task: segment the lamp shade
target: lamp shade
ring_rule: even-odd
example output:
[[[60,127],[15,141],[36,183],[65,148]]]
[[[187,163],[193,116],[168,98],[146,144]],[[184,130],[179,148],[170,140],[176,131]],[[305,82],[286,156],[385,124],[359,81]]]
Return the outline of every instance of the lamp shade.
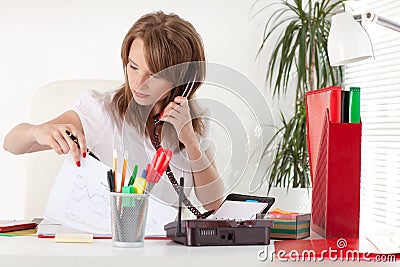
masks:
[[[367,34],[360,24],[354,20],[353,16],[349,13],[340,13],[332,17],[332,21],[328,39],[328,54],[331,66],[337,66],[344,65],[366,59],[372,57],[372,49],[370,41]]]

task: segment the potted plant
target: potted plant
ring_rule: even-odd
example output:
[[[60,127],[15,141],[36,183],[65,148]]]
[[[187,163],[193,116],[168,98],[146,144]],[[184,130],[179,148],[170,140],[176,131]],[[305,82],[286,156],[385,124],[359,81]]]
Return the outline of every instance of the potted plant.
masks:
[[[268,194],[273,186],[288,188],[306,188],[311,187],[306,137],[306,119],[305,96],[307,91],[334,85],[341,85],[343,76],[342,69],[338,67],[330,67],[327,49],[327,42],[330,26],[330,17],[340,8],[344,8],[344,0],[331,0],[309,1],[295,0],[290,1],[284,0],[273,0],[259,10],[255,15],[259,15],[265,10],[276,9],[266,22],[263,39],[256,56],[260,56],[266,44],[273,44],[272,50],[267,69],[266,80],[269,84],[274,96],[284,96],[289,89],[290,77],[295,73],[297,78],[295,89],[295,107],[290,118],[286,119],[281,111],[281,121],[282,125],[268,143],[264,150],[263,157],[267,157],[272,151],[274,155],[272,162],[267,168],[264,174],[268,180]],[[278,39],[271,38],[278,33]]]

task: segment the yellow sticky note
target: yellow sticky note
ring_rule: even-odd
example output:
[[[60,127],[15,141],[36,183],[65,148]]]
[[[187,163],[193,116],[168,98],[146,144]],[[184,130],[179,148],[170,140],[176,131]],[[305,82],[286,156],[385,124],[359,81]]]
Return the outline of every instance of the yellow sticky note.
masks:
[[[93,234],[80,234],[62,233],[57,233],[55,236],[55,242],[74,243],[92,243],[93,241]]]

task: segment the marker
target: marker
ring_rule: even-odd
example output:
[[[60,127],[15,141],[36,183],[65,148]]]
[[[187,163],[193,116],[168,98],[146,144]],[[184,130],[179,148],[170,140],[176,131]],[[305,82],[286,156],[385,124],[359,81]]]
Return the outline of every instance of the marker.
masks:
[[[115,149],[113,149],[113,164],[114,180],[114,192],[118,191],[116,190],[117,182],[117,150]]]
[[[146,179],[145,179],[142,177],[136,177],[136,178],[133,185],[134,189],[137,194],[143,194],[146,187]]]
[[[349,121],[351,123],[360,123],[360,87],[350,87],[350,92],[349,111],[349,116],[350,114]]]
[[[111,170],[107,171],[107,179],[109,186],[109,188],[110,192],[114,192],[114,187],[115,189],[114,182],[114,175],[112,170],[110,169]]]
[[[122,207],[133,207],[135,204],[134,199],[130,197],[122,196]],[[134,193],[134,189],[133,186],[123,186],[121,192],[127,194],[132,194]]]
[[[127,165],[128,153],[128,151],[125,151],[124,154],[124,159],[123,163],[122,176],[121,186],[120,188],[121,188],[120,192],[122,192],[122,188],[125,184],[126,169]]]
[[[145,193],[150,193],[150,192],[154,186],[160,179],[164,172],[168,166],[172,156],[172,150],[166,149],[162,149],[164,148],[160,147],[155,154],[153,159],[152,164],[148,164],[146,168],[146,179],[147,185],[145,191]]]
[[[128,186],[133,185],[137,174],[138,168],[137,164],[136,166],[135,164],[134,169],[131,176],[129,181]]]
[[[350,95],[350,91],[343,90],[341,93],[342,94],[341,96],[342,100],[341,104],[341,122],[344,123],[348,123],[349,121],[349,107]]]

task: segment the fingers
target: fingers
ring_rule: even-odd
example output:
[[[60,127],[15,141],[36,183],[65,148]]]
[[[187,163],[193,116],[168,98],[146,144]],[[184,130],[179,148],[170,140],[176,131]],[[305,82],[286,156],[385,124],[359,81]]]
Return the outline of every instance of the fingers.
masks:
[[[71,154],[74,161],[79,168],[80,166],[80,150],[77,144],[78,141],[73,139],[70,135],[66,134],[65,135],[64,137],[67,143],[68,143],[69,151]],[[74,134],[73,136],[75,136]],[[66,153],[68,153],[67,151]]]
[[[67,138],[64,135],[66,134],[63,134],[58,131],[56,131],[53,135],[53,137],[56,142],[58,146],[56,152],[60,154],[67,154],[70,150],[70,145]],[[58,150],[60,151],[57,151]]]
[[[178,104],[180,104],[186,102],[187,102],[187,98],[186,97],[178,96],[174,98],[174,102]]]
[[[160,120],[165,119],[168,117],[172,117],[171,116],[176,118],[177,113],[181,114],[185,114],[185,116],[190,117],[188,103],[187,99],[183,97],[179,96],[177,96],[174,100],[174,102],[170,102],[163,111]]]
[[[54,124],[52,125],[45,125],[42,131],[42,135],[47,136],[45,139],[45,143],[53,149],[58,155],[70,153],[74,161],[78,167],[80,167],[81,151],[86,152],[86,141],[84,136],[74,125],[70,124],[62,124],[58,125]],[[86,157],[86,153],[81,153],[83,157]]]
[[[71,153],[73,159],[78,167],[80,166],[80,160],[81,156],[86,158],[86,153],[87,149],[85,137],[81,131],[77,129],[74,125],[70,124],[46,124],[37,125],[33,128],[32,133],[34,140],[39,144],[47,147],[54,150],[58,154],[64,154]]]
[[[70,149],[70,151],[74,161],[75,161],[77,166],[80,167],[80,159],[81,155],[84,159],[86,157],[86,153],[87,149],[85,136],[73,125],[69,124],[65,126],[68,128],[64,131],[65,133],[65,137]]]
[[[82,152],[82,157],[85,158],[87,153],[85,152],[87,152],[87,148],[85,136],[80,132],[78,130],[76,136],[77,137],[80,149],[81,154]]]
[[[47,143],[48,146],[52,149],[58,154],[60,155],[64,154],[64,153],[58,142],[51,136],[49,136]]]
[[[164,110],[161,117],[158,119],[161,121],[165,121],[171,123],[174,127],[178,135],[179,140],[184,144],[192,143],[196,136],[191,122],[192,120],[188,103],[187,98],[179,96],[174,99],[174,101],[169,103]]]

